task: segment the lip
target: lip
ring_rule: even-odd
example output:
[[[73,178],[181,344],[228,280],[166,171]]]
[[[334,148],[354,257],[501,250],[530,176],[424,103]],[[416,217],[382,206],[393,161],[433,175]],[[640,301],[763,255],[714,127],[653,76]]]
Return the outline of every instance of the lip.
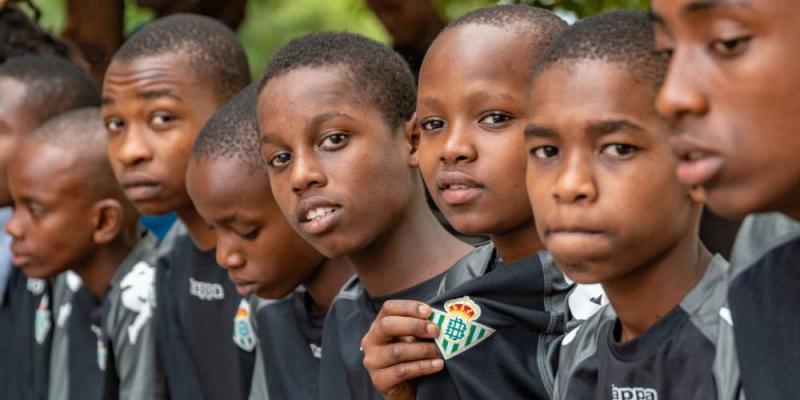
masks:
[[[296,219],[300,228],[309,234],[315,236],[324,234],[332,230],[341,218],[342,209],[341,205],[335,203],[323,197],[315,196],[300,201],[296,208]],[[309,220],[307,217],[312,210],[316,210],[321,208],[332,209],[332,211],[322,216]]]
[[[724,160],[722,156],[705,148],[684,135],[672,138],[672,145],[674,154],[678,157],[678,165],[676,171],[679,180],[688,185],[702,185],[714,179],[719,173],[724,165]]]
[[[483,192],[484,186],[478,182],[470,175],[460,171],[442,171],[436,176],[435,180],[437,188],[441,196],[445,203],[451,206],[456,206],[465,204],[470,202],[477,198]]]
[[[120,184],[124,191],[127,198],[133,201],[143,201],[151,199],[158,195],[163,186],[159,181],[142,174],[133,173],[121,176]]]
[[[246,297],[251,295],[255,293],[257,288],[257,283],[250,281],[241,279],[233,276],[228,276],[234,284],[236,288],[236,290],[241,296]]]
[[[12,259],[11,261],[13,266],[20,268],[23,268],[29,264],[31,260],[31,256],[24,252],[14,249],[12,244]]]

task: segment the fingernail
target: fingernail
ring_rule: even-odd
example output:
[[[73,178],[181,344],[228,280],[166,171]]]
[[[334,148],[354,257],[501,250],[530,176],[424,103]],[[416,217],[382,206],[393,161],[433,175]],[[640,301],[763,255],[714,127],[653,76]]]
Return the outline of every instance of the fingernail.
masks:
[[[418,307],[418,311],[421,316],[426,317],[430,314],[430,308],[426,305],[421,305]]]
[[[431,364],[433,368],[434,368],[438,369],[443,367],[444,365],[444,364],[443,360],[439,359],[434,359]]]
[[[438,326],[435,324],[428,324],[427,327],[427,331],[429,335],[435,336],[436,335],[438,330]]]

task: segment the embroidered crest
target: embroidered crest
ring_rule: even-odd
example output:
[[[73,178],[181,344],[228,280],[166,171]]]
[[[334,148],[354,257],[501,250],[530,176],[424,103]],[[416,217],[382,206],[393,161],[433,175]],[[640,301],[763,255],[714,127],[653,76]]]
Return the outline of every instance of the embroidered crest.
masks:
[[[45,288],[45,281],[43,280],[32,278],[28,278],[26,283],[26,287],[32,294],[37,295],[42,294]]]
[[[48,294],[44,294],[41,299],[35,314],[35,329],[34,333],[35,339],[38,344],[43,344],[52,326],[51,312],[49,305],[49,298]]]
[[[445,311],[434,309],[429,319],[438,325],[440,332],[435,341],[445,361],[473,347],[491,336],[496,330],[475,321],[481,316],[481,308],[467,296],[447,301],[444,305]]]
[[[243,351],[251,352],[255,349],[257,341],[255,335],[251,322],[251,309],[247,299],[242,299],[239,306],[234,319],[234,331],[233,340]]]

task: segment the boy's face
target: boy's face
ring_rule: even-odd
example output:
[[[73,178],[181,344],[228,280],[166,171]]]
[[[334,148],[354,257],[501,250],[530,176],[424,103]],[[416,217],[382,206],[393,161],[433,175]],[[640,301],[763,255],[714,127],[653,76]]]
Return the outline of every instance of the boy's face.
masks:
[[[447,31],[439,37],[426,56],[420,74],[417,119],[420,136],[419,163],[427,187],[438,207],[458,232],[473,234],[496,234],[503,233],[531,220],[532,214],[524,185],[527,160],[523,136],[531,65],[518,62],[520,55],[531,52],[518,36],[495,27],[468,25]]]
[[[191,204],[185,188],[185,174],[194,140],[207,120],[219,107],[218,101],[211,87],[195,79],[190,69],[186,67],[178,53],[138,58],[125,62],[117,60],[111,63],[105,76],[101,112],[108,131],[108,153],[114,172],[126,195],[142,214],[162,214],[181,209]]]
[[[13,265],[23,269],[27,276],[42,279],[51,277],[70,268],[80,267],[94,249],[92,213],[93,202],[86,196],[85,181],[90,176],[81,169],[76,169],[74,156],[57,147],[24,139],[19,145],[8,173],[10,188],[14,201],[14,212],[5,229],[12,238]]]
[[[330,258],[347,256],[368,246],[399,223],[406,212],[412,196],[419,195],[413,182],[417,172],[411,157],[411,145],[402,132],[393,132],[387,125],[381,112],[365,98],[359,98],[353,87],[358,85],[357,79],[335,68],[299,68],[269,81],[260,96],[258,107],[263,156],[267,163],[272,191],[278,204],[289,221],[299,233],[324,255]]]
[[[659,112],[678,119],[673,146],[681,160],[677,170],[682,181],[692,185],[699,184],[706,190],[709,206],[724,216],[739,217],[751,212],[775,210],[800,218],[800,165],[797,155],[800,150],[800,136],[797,131],[800,121],[800,58],[794,56],[800,48],[800,24],[794,22],[800,20],[800,8],[794,0],[723,0],[715,2],[690,0],[654,0],[652,5],[655,22],[657,48],[673,51],[670,70],[657,101]]]
[[[244,296],[255,294],[265,298],[281,298],[311,277],[325,259],[300,237],[287,222],[271,194],[266,176],[250,171],[251,167],[233,160],[221,159],[192,158],[187,174],[187,188],[199,213],[216,231],[216,252],[218,264],[227,270],[239,293]]]
[[[0,207],[8,206],[13,202],[8,188],[7,171],[10,160],[14,155],[18,142],[22,135],[34,129],[39,121],[28,108],[24,100],[27,93],[25,85],[17,80],[5,77],[0,77]]]
[[[577,283],[605,282],[623,276],[666,252],[687,235],[696,234],[699,207],[691,200],[689,189],[677,180],[674,171],[677,162],[668,143],[669,124],[657,115],[652,106],[656,89],[631,76],[635,74],[623,66],[602,61],[582,61],[575,65],[551,64],[534,82],[530,107],[531,122],[525,132],[528,155],[527,187],[540,236],[566,274]]]

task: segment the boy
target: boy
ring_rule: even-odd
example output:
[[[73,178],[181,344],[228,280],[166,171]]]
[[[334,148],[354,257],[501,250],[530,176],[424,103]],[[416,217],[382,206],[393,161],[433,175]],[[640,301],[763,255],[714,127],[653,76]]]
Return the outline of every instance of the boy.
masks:
[[[20,138],[51,117],[71,109],[99,105],[99,90],[89,75],[78,67],[66,61],[52,57],[30,56],[18,56],[0,64],[0,207],[4,207],[5,221],[10,217],[12,201],[6,179],[6,171]],[[44,327],[49,320],[45,318],[50,309],[42,303],[43,298],[50,296],[50,289],[45,281],[28,278],[18,269],[11,268],[10,237],[4,234],[0,243],[2,258],[0,262],[0,392],[14,399],[44,399],[47,395],[47,373],[34,365],[45,363],[49,355],[49,331],[43,329],[35,330],[36,320],[40,321],[39,327]]]
[[[437,293],[442,274],[472,249],[448,234],[437,221],[427,206],[423,185],[418,173],[416,144],[411,139],[414,123],[415,91],[413,77],[401,57],[383,45],[360,36],[346,33],[310,34],[291,42],[278,52],[267,67],[261,84],[258,107],[262,154],[268,165],[270,184],[277,203],[290,223],[312,246],[328,258],[347,257],[358,277],[345,286],[326,316],[320,372],[320,387],[329,398],[382,398],[371,383],[362,363],[360,341],[384,300],[396,298],[427,300]]]
[[[174,15],[153,22],[132,36],[113,57],[104,80],[102,113],[108,132],[108,151],[117,179],[134,205],[142,214],[163,214],[175,211],[180,220],[188,235],[174,235],[168,239],[172,246],[157,264],[155,315],[159,332],[159,349],[166,374],[169,393],[172,398],[243,399],[248,395],[254,357],[251,336],[231,338],[236,313],[242,299],[222,269],[215,263],[213,247],[215,243],[215,233],[198,214],[185,189],[186,169],[194,140],[207,119],[226,101],[249,82],[249,72],[245,53],[232,31],[220,23],[205,17],[189,15]]]
[[[546,253],[537,254],[543,247],[537,234],[524,185],[527,156],[522,149],[528,89],[534,63],[543,49],[567,24],[550,12],[527,6],[492,6],[472,12],[453,22],[436,40],[425,58],[421,72],[416,116],[419,127],[420,168],[426,184],[438,207],[460,233],[489,235],[493,242],[485,249],[487,261],[472,273],[481,276],[458,287],[454,278],[448,282],[450,290],[435,299],[431,306],[441,311],[432,320],[441,321],[442,335],[436,342],[446,361],[446,371],[417,381],[419,398],[490,398],[549,397],[552,373],[545,362],[548,343],[564,330],[562,309],[568,286]],[[431,342],[397,346],[400,337],[415,336],[414,326],[424,325],[424,321],[390,313],[400,300],[386,304],[364,340],[365,363],[377,388],[383,393],[399,397],[400,392],[412,388],[398,383],[399,376],[406,381],[434,361],[413,359],[413,354],[437,354]],[[480,316],[471,320],[492,330],[485,338],[471,341],[450,326],[449,321],[457,322],[442,304],[463,301],[463,303],[480,307]],[[414,316],[421,304],[407,303]],[[401,364],[393,353],[399,353],[410,359]],[[456,345],[445,345],[447,337],[461,342]],[[390,336],[384,332],[407,328]]]
[[[536,66],[529,109],[530,125],[525,129],[526,145],[529,154],[527,186],[538,229],[544,243],[566,275],[577,283],[601,283],[610,303],[563,338],[554,399],[715,399],[717,383],[711,373],[726,291],[724,280],[728,265],[721,256],[712,257],[698,238],[703,193],[678,181],[673,172],[677,162],[669,145],[670,120],[657,116],[653,104],[666,68],[666,60],[652,50],[652,30],[645,13],[637,11],[617,11],[588,18],[570,27],[552,42]]]
[[[32,278],[50,279],[69,269],[76,275],[61,275],[58,279],[66,279],[68,288],[60,291],[58,286],[53,290],[52,307],[57,311],[53,325],[53,350],[50,361],[50,399],[94,399],[119,397],[115,388],[109,388],[108,397],[104,396],[102,381],[104,370],[129,372],[120,368],[138,360],[137,334],[147,321],[149,310],[135,311],[130,309],[130,297],[147,291],[152,282],[152,269],[146,261],[154,248],[154,242],[149,237],[139,241],[136,212],[124,197],[114,178],[105,153],[105,133],[97,108],[86,108],[68,112],[55,117],[21,139],[8,171],[9,187],[14,199],[15,209],[6,229],[11,238],[14,264]],[[156,397],[157,388],[140,388],[141,392],[127,393],[131,398]],[[150,281],[138,278],[139,270],[150,270]],[[114,366],[107,363],[107,353],[113,353]],[[106,348],[106,337],[110,342],[112,348]],[[104,336],[102,329],[110,327]]]
[[[237,95],[209,120],[195,143],[187,174],[187,188],[200,214],[215,229],[217,236],[216,252],[218,263],[226,270],[242,296],[256,295],[273,301],[263,301],[254,318],[258,335],[259,358],[263,359],[263,373],[253,372],[253,391],[266,387],[265,398],[318,399],[319,350],[321,346],[322,323],[326,312],[339,290],[352,273],[346,262],[327,260],[302,239],[287,222],[271,195],[264,162],[261,158],[256,115],[257,87],[251,85]],[[250,320],[237,316],[237,329],[249,329]]]
[[[738,217],[754,212],[778,211],[800,220],[800,165],[797,161],[800,139],[797,134],[800,80],[796,72],[800,66],[799,58],[788,56],[797,52],[800,27],[796,23],[800,10],[795,3],[781,0],[699,2],[692,0],[655,0],[652,5],[652,17],[655,22],[657,47],[672,56],[668,74],[657,101],[659,112],[676,119],[676,135],[673,146],[681,160],[676,171],[684,182],[701,185],[707,194],[710,207],[722,215]],[[762,399],[795,398],[800,390],[794,371],[800,360],[800,349],[795,345],[800,333],[800,317],[795,306],[800,302],[800,278],[797,273],[800,239],[796,237],[771,251],[732,279],[729,295],[737,355],[740,361],[742,385],[747,398]]]

